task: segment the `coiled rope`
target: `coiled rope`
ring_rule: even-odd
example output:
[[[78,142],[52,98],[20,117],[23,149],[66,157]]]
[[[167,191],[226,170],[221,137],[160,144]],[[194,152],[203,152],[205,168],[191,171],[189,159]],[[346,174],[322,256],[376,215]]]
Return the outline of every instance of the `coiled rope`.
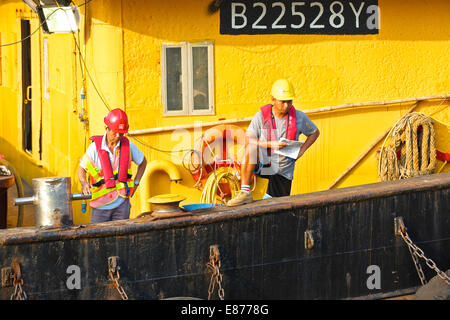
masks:
[[[212,172],[209,176],[206,182],[203,190],[201,196],[200,203],[208,203],[217,204],[217,192],[220,188],[219,183],[224,180],[228,183],[231,191],[231,197],[233,198],[240,189],[239,180],[233,172],[233,168],[229,167],[220,167]],[[219,197],[223,198],[223,194]]]
[[[397,121],[388,134],[383,144],[379,155],[378,164],[378,175],[381,181],[389,181],[403,179],[421,175],[432,174],[436,166],[436,157],[435,134],[433,120],[429,117],[422,113],[410,113],[405,115]],[[385,148],[385,144],[389,137],[391,142]],[[396,157],[398,152],[400,152],[400,158]]]

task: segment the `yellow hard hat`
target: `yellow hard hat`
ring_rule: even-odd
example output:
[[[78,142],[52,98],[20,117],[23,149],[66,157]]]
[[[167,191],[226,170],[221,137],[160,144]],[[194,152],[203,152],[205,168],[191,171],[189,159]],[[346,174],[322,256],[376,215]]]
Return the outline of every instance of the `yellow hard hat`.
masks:
[[[289,81],[285,79],[280,79],[276,81],[275,82],[272,87],[271,94],[275,99],[283,101],[292,100],[295,98],[295,93],[293,87]]]

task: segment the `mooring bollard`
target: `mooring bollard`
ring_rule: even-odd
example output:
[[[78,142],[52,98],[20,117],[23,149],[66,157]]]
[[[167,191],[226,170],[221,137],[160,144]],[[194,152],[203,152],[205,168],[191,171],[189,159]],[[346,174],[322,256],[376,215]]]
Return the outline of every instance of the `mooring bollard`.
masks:
[[[35,228],[43,228],[67,226],[73,225],[73,220],[72,201],[91,199],[91,195],[84,195],[80,193],[70,194],[71,184],[71,177],[51,177],[49,178],[38,178],[32,180],[32,185],[34,192],[34,196],[22,198],[14,198],[14,205],[35,205],[37,209],[35,215]]]

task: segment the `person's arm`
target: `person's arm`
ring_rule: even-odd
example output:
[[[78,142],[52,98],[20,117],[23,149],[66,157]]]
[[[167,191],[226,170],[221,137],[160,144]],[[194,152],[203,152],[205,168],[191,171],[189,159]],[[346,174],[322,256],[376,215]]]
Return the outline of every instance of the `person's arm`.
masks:
[[[138,165],[137,172],[134,178],[134,181],[137,181],[138,183],[139,184],[142,177],[145,171],[147,163],[145,156],[144,155],[143,161]],[[132,197],[136,191],[136,190],[138,186],[135,185],[133,193],[131,196]]]
[[[320,134],[319,129],[316,129],[316,130],[313,134],[309,135],[303,144],[301,145],[297,159],[299,159],[310,146],[316,141]]]
[[[78,176],[78,178],[82,186],[82,190],[81,191],[83,195],[87,195],[90,194],[90,190],[92,187],[92,185],[86,181],[86,172],[84,168],[80,166],[79,166],[77,174]]]
[[[252,131],[247,131],[247,136],[249,140],[249,142],[263,148],[270,148],[275,150],[284,148],[287,144],[285,142],[275,141],[267,141],[259,140],[256,136]]]
[[[258,146],[266,148],[270,148],[275,150],[284,148],[284,147],[288,145],[284,142],[278,141],[264,141],[258,140]]]
[[[145,171],[147,163],[145,156],[144,155],[143,161],[138,166],[137,172],[135,176],[135,181],[136,179],[139,183]]]
[[[264,129],[263,120],[262,115],[260,110],[253,118],[246,132],[246,135],[249,142],[250,143],[259,147],[266,148],[276,149],[280,149],[286,146],[287,144],[283,142],[275,141],[266,141],[259,139],[261,136]]]

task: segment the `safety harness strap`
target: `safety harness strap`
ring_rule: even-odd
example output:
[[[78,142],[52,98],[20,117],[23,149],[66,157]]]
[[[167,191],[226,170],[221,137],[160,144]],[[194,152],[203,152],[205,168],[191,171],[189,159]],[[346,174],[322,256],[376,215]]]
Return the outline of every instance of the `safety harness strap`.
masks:
[[[263,119],[263,128],[266,132],[267,141],[278,141],[276,130],[276,126],[274,116],[272,111],[273,105],[269,104],[261,107],[261,111]],[[286,138],[289,140],[296,140],[297,136],[296,115],[296,109],[292,105],[288,112],[286,119]],[[267,149],[269,155],[272,155],[272,148]]]
[[[131,178],[128,171],[129,167],[130,155],[130,150],[129,141],[126,137],[122,137],[120,147],[120,154],[119,163],[118,174],[114,174],[110,161],[109,156],[107,151],[102,149],[102,136],[94,136],[89,139],[94,141],[99,158],[101,166],[104,179],[102,184],[105,183],[106,188],[114,188],[117,180],[123,183],[127,182],[128,178]],[[102,181],[98,181],[96,184],[100,183]]]

